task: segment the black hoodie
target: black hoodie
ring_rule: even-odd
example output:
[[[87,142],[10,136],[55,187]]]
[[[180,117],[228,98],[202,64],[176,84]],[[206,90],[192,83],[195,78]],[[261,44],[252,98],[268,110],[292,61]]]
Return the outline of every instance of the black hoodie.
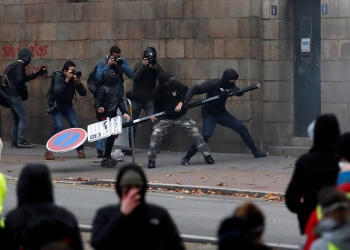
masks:
[[[24,100],[25,100],[29,97],[27,95],[26,98],[24,93],[28,94],[27,89],[26,82],[34,79],[39,75],[36,73],[26,74],[26,66],[30,63],[32,55],[32,54],[29,49],[25,48],[21,48],[18,54],[18,58],[16,62],[14,62],[7,67],[5,71],[11,83],[11,88],[10,95],[18,97],[19,95]]]
[[[101,87],[97,91],[95,98],[94,109],[95,107],[96,116],[99,121],[102,117],[109,117],[111,118],[117,116],[117,112],[118,108],[119,108],[123,115],[128,113],[125,106],[123,99],[117,86],[117,81],[115,80],[116,76],[114,70],[107,70],[102,73],[103,83]],[[101,107],[105,108],[103,113],[98,113],[98,109]]]
[[[316,121],[314,132],[313,146],[308,153],[303,155],[297,160],[292,178],[287,188],[285,196],[288,209],[298,215],[300,233],[303,234],[309,216],[314,209],[317,203],[317,193],[325,186],[331,186],[336,185],[336,181],[339,170],[338,164],[338,160],[332,151],[331,146],[340,135],[339,125],[336,117],[332,114],[325,114],[318,117]],[[303,202],[301,202],[301,198],[303,198]]]
[[[118,172],[117,179],[116,190],[119,197],[121,197],[121,188],[119,185],[120,181],[128,171],[136,171],[141,175],[144,182],[141,192],[141,204],[128,216],[123,215],[120,210],[120,204],[107,206],[98,210],[93,221],[93,227],[91,239],[91,244],[96,250],[117,249],[146,249],[151,250],[162,249],[166,250],[171,249],[184,249],[182,242],[175,225],[167,211],[163,208],[155,205],[147,204],[145,200],[145,195],[147,188],[147,181],[144,173],[139,166],[125,166]]]
[[[17,208],[13,209],[6,215],[5,226],[6,234],[8,235],[9,245],[7,249],[25,249],[38,250],[43,246],[51,241],[64,241],[75,250],[79,250],[83,249],[78,224],[73,214],[65,209],[54,204],[53,193],[53,189],[49,170],[45,164],[28,164],[22,169],[17,186],[17,195],[18,203]]]
[[[201,84],[193,86],[187,93],[184,99],[186,101],[190,101],[194,95],[200,94],[207,93],[206,98],[208,98],[219,95],[222,91],[226,91],[227,88],[230,92],[234,91],[238,91],[240,89],[233,82],[229,82],[229,80],[234,79],[238,79],[238,73],[233,69],[226,69],[223,74],[222,79],[211,79],[206,81]],[[214,101],[202,105],[202,114],[218,115],[226,111],[225,105],[228,97],[224,98],[220,98]],[[238,95],[239,96],[243,96],[243,93]]]

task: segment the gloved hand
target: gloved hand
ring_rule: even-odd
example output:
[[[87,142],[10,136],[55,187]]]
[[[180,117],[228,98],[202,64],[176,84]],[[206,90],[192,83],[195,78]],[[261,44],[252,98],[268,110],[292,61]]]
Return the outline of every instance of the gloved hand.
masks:
[[[37,76],[43,75],[43,74],[47,73],[47,71],[46,66],[41,67],[43,68],[39,68],[41,69],[37,72],[36,73]]]
[[[224,88],[222,92],[220,92],[219,97],[220,98],[224,99],[228,97],[228,91],[225,89]]]
[[[188,104],[190,104],[186,101],[183,101],[182,104],[182,108],[183,110],[187,110],[188,108]]]

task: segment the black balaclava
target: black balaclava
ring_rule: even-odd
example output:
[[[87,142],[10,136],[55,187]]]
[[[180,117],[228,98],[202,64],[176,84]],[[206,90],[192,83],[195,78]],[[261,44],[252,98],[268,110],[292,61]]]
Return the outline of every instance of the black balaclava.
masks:
[[[163,85],[167,83],[171,83],[174,79],[174,77],[168,73],[166,72],[160,72],[158,77],[159,85]]]
[[[222,88],[226,89],[230,89],[234,88],[235,84],[236,83],[230,82],[228,81],[231,80],[237,80],[239,76],[237,72],[233,69],[226,69],[223,74],[222,78],[220,80],[219,87]]]
[[[104,70],[102,74],[102,78],[103,84],[110,86],[111,86],[117,83],[116,82],[117,77],[114,70]]]
[[[53,193],[53,189],[51,180],[51,176],[48,168],[46,165],[38,163],[32,163],[25,165],[20,174],[18,183],[17,184],[17,193],[18,205],[19,207],[28,204],[43,202],[54,202]]]
[[[337,156],[346,159],[349,163],[350,161],[350,132],[347,132],[342,135],[334,142],[333,146],[333,150]]]
[[[147,190],[147,181],[146,177],[144,173],[140,167],[135,165],[128,165],[121,168],[117,175],[116,184],[116,192],[121,199],[122,195],[122,189],[121,184],[122,184],[126,182],[131,185],[132,184],[141,186],[141,190],[140,193],[141,197],[141,201],[144,202],[146,190]],[[124,177],[128,178],[128,180],[123,180]],[[126,173],[130,172],[130,175]]]
[[[29,49],[25,48],[21,48],[19,51],[18,56],[18,60],[24,61],[23,62],[26,67],[30,62],[32,57],[32,53]]]
[[[333,114],[323,114],[318,117],[316,121],[314,130],[313,147],[311,151],[315,150],[322,151],[331,152],[331,148],[332,144],[333,143],[337,140],[340,135],[340,130],[338,121],[335,115]]]

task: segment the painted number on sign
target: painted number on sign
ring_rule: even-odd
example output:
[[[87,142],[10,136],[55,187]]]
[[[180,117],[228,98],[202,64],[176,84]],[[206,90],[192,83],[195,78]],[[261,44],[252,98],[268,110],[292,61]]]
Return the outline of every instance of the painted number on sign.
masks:
[[[272,5],[271,8],[271,15],[275,15],[273,16],[277,15],[277,5]]]

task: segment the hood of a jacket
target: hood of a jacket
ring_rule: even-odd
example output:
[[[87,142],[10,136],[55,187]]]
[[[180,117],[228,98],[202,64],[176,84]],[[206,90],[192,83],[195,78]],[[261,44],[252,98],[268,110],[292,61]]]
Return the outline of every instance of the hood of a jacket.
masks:
[[[335,115],[333,114],[323,114],[317,118],[315,125],[314,132],[313,142],[313,146],[311,151],[318,151],[331,152],[332,150],[332,144],[337,140],[340,135],[340,130],[338,121]]]
[[[222,78],[220,80],[219,87],[222,88],[226,89],[230,89],[234,88],[235,84],[236,83],[230,82],[228,81],[231,80],[237,80],[239,76],[237,72],[233,69],[226,69],[223,74]]]
[[[350,240],[350,236],[349,232],[350,228],[350,220],[349,220],[345,223],[341,225],[340,226],[337,222],[330,218],[325,218],[319,222],[316,228],[316,232],[320,232],[322,235],[322,239],[323,239],[328,242],[332,242],[334,244],[340,249],[349,249]]]
[[[103,70],[102,76],[102,80],[103,84],[108,86],[112,86],[116,85],[117,80],[117,76],[114,70],[105,70],[104,72]]]
[[[24,61],[23,62],[26,67],[30,62],[32,57],[32,53],[29,49],[25,48],[21,48],[18,53],[18,60]]]
[[[53,195],[53,189],[51,180],[51,176],[48,168],[46,165],[38,163],[30,163],[25,166],[22,170],[20,174],[17,186],[17,192],[18,206],[35,203],[42,202],[54,202]]]
[[[0,175],[0,215],[2,212],[3,208],[3,204],[5,200],[6,195],[7,193],[6,180],[3,174],[1,172]]]
[[[139,184],[137,185],[141,184],[141,189],[140,194],[142,198],[140,199],[144,202],[145,195],[147,188],[147,179],[144,173],[140,167],[135,165],[127,165],[120,169],[120,170],[117,175],[116,184],[116,191],[117,193],[120,198],[122,197],[122,190],[121,183],[125,182],[125,179],[122,178],[130,178],[130,176],[135,176],[136,173],[138,181],[135,181]],[[132,182],[132,180],[129,181]]]

